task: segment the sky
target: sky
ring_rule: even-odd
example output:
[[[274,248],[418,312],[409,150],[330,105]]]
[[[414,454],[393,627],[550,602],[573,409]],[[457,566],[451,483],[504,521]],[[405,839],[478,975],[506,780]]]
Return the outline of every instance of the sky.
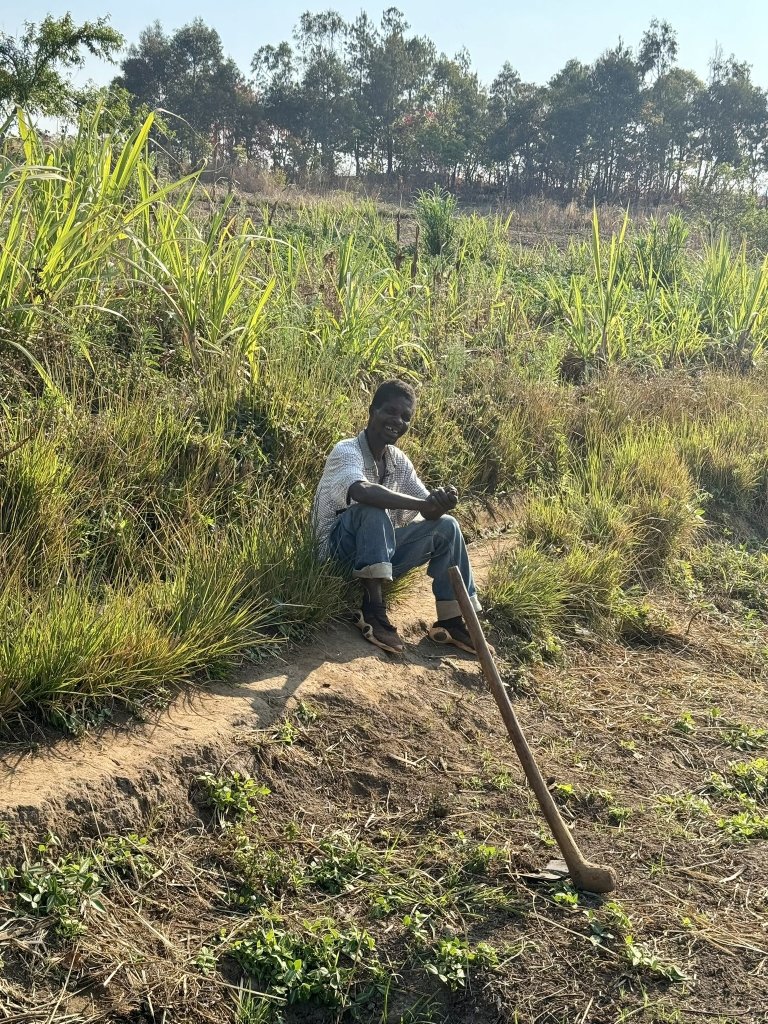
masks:
[[[483,82],[489,85],[505,61],[509,61],[525,81],[545,84],[571,57],[589,63],[620,39],[634,48],[652,19],[667,20],[678,33],[678,64],[706,79],[708,63],[717,48],[753,66],[753,82],[768,90],[768,0],[657,0],[651,3],[641,0],[626,5],[615,0],[441,0],[384,0],[380,6],[365,5],[358,0],[305,0],[247,4],[230,0],[168,0],[161,5],[145,0],[118,3],[114,0],[75,0],[62,4],[32,0],[2,0],[0,7],[0,31],[17,36],[26,21],[38,22],[48,14],[59,16],[69,11],[77,22],[107,15],[129,44],[136,41],[141,30],[158,18],[168,34],[199,16],[220,34],[225,52],[248,75],[252,56],[260,45],[288,40],[303,11],[337,10],[346,20],[352,20],[364,9],[376,23],[387,6],[398,6],[415,34],[429,36],[440,51],[450,56],[465,47]],[[75,74],[78,87],[90,80],[105,85],[117,71],[110,64],[89,58],[85,68]]]

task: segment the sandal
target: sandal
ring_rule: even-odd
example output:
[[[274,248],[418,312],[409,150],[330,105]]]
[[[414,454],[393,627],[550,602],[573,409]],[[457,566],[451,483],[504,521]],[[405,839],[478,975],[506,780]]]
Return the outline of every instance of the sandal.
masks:
[[[435,622],[428,632],[429,637],[437,643],[452,645],[470,654],[477,656],[477,652],[465,623],[461,615],[452,618]],[[488,644],[491,655],[495,653],[492,646]]]
[[[402,654],[404,647],[403,642],[394,626],[388,618],[385,605],[377,605],[364,601],[362,608],[353,613],[353,624],[361,631],[364,638],[368,641],[381,649],[394,654]]]

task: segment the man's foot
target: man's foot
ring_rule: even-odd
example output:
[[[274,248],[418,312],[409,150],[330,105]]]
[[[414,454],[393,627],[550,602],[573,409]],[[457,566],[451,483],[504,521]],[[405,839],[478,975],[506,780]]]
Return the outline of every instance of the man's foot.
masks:
[[[399,654],[403,652],[403,643],[396,629],[388,618],[385,605],[373,603],[364,598],[362,608],[354,613],[353,618],[354,625],[361,630],[363,637],[371,643],[390,653]]]
[[[432,640],[438,643],[453,645],[466,652],[476,656],[477,652],[462,616],[457,616],[449,619],[439,620],[429,629],[428,634]],[[489,645],[490,654],[495,653],[493,648]]]

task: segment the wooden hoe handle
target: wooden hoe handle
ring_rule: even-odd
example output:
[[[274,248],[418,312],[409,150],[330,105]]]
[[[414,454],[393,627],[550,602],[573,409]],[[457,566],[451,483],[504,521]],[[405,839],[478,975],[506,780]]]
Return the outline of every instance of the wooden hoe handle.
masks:
[[[563,820],[537,765],[504,687],[473,606],[458,568],[452,566],[448,571],[461,611],[479,658],[483,672],[496,702],[524,771],[564,858],[572,881],[578,888],[597,893],[611,892],[618,882],[612,867],[591,863],[584,858],[567,826]]]

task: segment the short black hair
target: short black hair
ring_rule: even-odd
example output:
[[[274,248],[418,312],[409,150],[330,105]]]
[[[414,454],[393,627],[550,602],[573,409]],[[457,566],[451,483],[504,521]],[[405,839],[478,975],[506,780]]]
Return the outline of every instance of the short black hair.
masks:
[[[417,400],[416,393],[413,387],[408,383],[398,379],[392,379],[384,382],[378,386],[373,396],[371,404],[371,408],[379,408],[386,402],[396,397],[403,397],[407,398],[415,405]]]

